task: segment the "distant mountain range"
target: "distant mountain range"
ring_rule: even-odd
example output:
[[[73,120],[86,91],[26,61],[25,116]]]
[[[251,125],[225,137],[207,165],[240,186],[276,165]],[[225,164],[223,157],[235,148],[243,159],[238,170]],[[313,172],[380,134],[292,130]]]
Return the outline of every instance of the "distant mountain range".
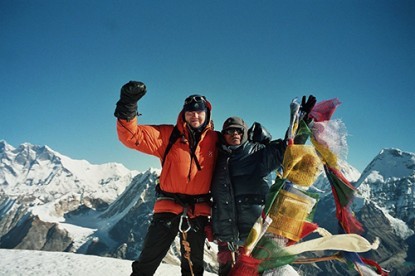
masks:
[[[149,223],[155,198],[154,185],[160,173],[158,169],[150,169],[144,172],[130,171],[120,164],[114,163],[94,165],[85,160],[74,160],[55,151],[46,146],[38,146],[25,143],[16,148],[0,140],[0,248],[7,248],[73,252],[103,256],[109,256],[132,260],[137,258],[141,250],[141,243]],[[366,255],[390,271],[390,275],[409,275],[415,272],[415,154],[394,149],[384,149],[373,160],[362,173],[346,163],[342,165],[343,175],[357,187],[359,192],[354,201],[353,210],[365,229],[365,236],[370,242],[379,236],[381,243],[378,250],[370,252]],[[333,233],[337,233],[337,221],[334,214],[335,209],[330,187],[325,176],[321,175],[312,188],[321,195],[314,221]],[[314,265],[292,265],[295,269],[309,275],[353,274],[344,264],[331,261],[318,263]],[[208,271],[216,271],[217,267],[215,260],[216,248],[213,244],[211,249],[205,249],[206,264]],[[177,257],[179,251],[177,242],[166,257],[165,262],[173,264],[179,264]]]
[[[383,149],[372,161],[361,174],[354,168],[346,164],[342,165],[343,175],[357,187],[358,192],[353,202],[352,209],[358,219],[363,225],[365,231],[364,236],[372,243],[377,236],[380,240],[380,247],[376,250],[361,255],[376,261],[384,268],[390,271],[390,275],[415,275],[415,237],[414,233],[415,227],[414,221],[415,201],[415,154],[395,149]],[[333,233],[337,232],[338,226],[335,217],[335,206],[328,182],[322,174],[313,186],[319,190],[321,195],[317,208],[315,220],[320,226],[329,230]],[[344,264],[333,262],[321,262],[317,267],[303,266],[304,270],[311,275],[325,275],[346,274],[351,273]]]

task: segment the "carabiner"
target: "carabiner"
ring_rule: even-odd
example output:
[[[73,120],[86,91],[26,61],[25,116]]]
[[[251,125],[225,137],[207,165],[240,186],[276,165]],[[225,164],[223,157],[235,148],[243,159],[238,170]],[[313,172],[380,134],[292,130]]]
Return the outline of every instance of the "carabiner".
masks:
[[[179,227],[179,231],[183,233],[187,233],[191,228],[191,226],[189,218],[187,215],[187,211],[188,209],[189,208],[185,207],[182,214],[180,218]],[[187,228],[183,230],[182,228],[183,224],[183,220],[186,220],[187,226]]]
[[[181,218],[180,219],[179,227],[179,231],[183,233],[187,233],[191,228],[190,222],[188,216],[182,214]],[[183,220],[186,220],[187,226],[187,228],[186,229],[182,229],[183,224]]]

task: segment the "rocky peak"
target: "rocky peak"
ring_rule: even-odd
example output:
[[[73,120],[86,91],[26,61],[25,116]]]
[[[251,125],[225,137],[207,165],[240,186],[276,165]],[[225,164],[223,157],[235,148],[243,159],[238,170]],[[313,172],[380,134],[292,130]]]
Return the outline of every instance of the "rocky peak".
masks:
[[[383,149],[373,160],[364,171],[357,184],[359,191],[364,198],[371,200],[381,207],[386,209],[389,214],[404,221],[413,229],[415,229],[415,154],[395,149]]]

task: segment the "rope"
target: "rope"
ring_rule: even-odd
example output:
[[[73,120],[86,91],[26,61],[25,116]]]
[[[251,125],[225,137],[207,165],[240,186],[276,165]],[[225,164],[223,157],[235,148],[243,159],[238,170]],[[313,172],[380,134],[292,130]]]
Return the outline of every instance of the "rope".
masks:
[[[338,253],[328,256],[319,257],[313,258],[304,258],[298,259],[293,262],[295,264],[305,264],[318,262],[327,261],[333,260],[344,261],[344,260],[340,253]]]
[[[190,244],[187,240],[187,232],[191,229],[191,225],[189,219],[187,215],[187,207],[184,207],[184,209],[180,219],[179,228],[179,230],[182,234],[182,245],[185,251],[184,258],[188,260],[190,271],[192,276],[194,276],[193,268],[193,264],[191,260],[191,254],[190,256],[191,249]],[[183,220],[185,220],[187,226],[184,230],[183,228]]]
[[[184,257],[185,258],[187,259],[189,264],[191,275],[194,276],[193,267],[193,265],[190,257],[191,247],[190,249],[190,244],[187,240],[187,232],[182,232],[182,244],[184,248],[185,252]]]

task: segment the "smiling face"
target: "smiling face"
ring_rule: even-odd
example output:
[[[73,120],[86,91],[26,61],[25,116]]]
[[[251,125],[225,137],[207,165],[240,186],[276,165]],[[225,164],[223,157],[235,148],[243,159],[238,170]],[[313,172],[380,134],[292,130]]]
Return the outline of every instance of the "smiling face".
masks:
[[[205,122],[206,118],[206,112],[204,111],[186,111],[185,114],[184,113],[186,123],[190,125],[192,128],[196,129],[200,127]]]
[[[243,130],[239,128],[229,128],[224,131],[223,130],[225,140],[228,145],[233,146],[240,145],[242,140],[243,134]]]

